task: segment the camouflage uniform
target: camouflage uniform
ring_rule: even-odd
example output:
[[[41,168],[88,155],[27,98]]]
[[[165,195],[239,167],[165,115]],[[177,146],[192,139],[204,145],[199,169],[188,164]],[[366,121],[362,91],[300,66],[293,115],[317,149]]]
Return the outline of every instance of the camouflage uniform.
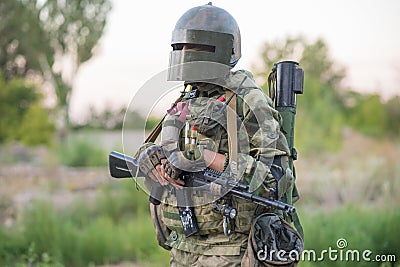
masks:
[[[170,267],[181,267],[186,266],[184,267],[190,266],[194,267],[207,266],[232,267],[241,266],[242,255],[236,256],[212,255],[205,255],[193,253],[186,252],[181,250],[172,249],[170,254],[171,256]]]
[[[189,237],[184,236],[175,196],[172,192],[165,192],[162,208],[162,222],[172,231],[166,243],[171,247],[171,266],[240,266],[240,262],[247,245],[248,236],[255,213],[256,205],[235,197],[232,198],[232,205],[238,209],[238,215],[234,223],[234,232],[229,236],[224,235],[222,224],[223,219],[222,215],[214,211],[211,204],[204,204],[204,194],[194,194],[193,199],[196,206],[194,210],[201,232]],[[272,108],[271,100],[255,85],[250,72],[238,71],[232,73],[224,82],[224,88],[238,88],[245,75],[250,78],[236,90],[237,98],[237,111],[246,131],[239,131],[238,138],[239,147],[238,162],[238,177],[253,186],[250,191],[255,191],[259,187],[257,193],[268,196],[268,188],[262,182],[266,179],[268,186],[275,186],[276,181],[270,173],[268,165],[258,160],[259,158],[272,159],[276,156],[282,156],[283,162],[289,153],[286,140],[280,130],[280,117],[278,112]],[[228,134],[224,128],[220,127],[214,137],[199,135],[198,142],[203,138],[211,138],[215,142],[217,152],[223,154],[228,153]],[[206,84],[208,90],[202,90],[201,85],[199,97],[217,99],[227,93],[223,87],[211,84]],[[204,103],[196,103],[197,99],[189,99],[189,105],[190,117],[196,117],[198,111],[203,112]],[[262,114],[262,118],[256,117],[255,112]],[[255,179],[260,181],[254,184]]]
[[[278,188],[277,196],[279,199],[290,185],[290,175],[283,175],[279,182],[271,175],[270,167],[277,158],[280,162],[275,163],[283,170],[287,170],[289,150],[285,137],[280,131],[280,115],[273,107],[273,103],[255,84],[251,74],[245,71],[230,72],[241,57],[241,44],[239,28],[235,20],[228,12],[209,3],[203,6],[195,7],[184,13],[178,21],[173,31],[171,45],[173,49],[170,53],[170,67],[168,71],[168,81],[184,81],[198,87],[199,94],[197,98],[184,99],[181,107],[188,106],[188,114],[184,116],[190,124],[198,127],[197,147],[207,147],[212,142],[213,151],[228,156],[237,154],[229,150],[233,142],[228,142],[228,125],[226,112],[219,112],[221,95],[227,101],[227,90],[233,91],[236,96],[236,109],[239,119],[237,139],[238,149],[237,157],[231,157],[225,171],[229,172],[242,182],[248,183],[251,191],[259,195],[269,196],[269,188]],[[229,204],[237,209],[238,213],[234,222],[230,222],[233,232],[229,235],[224,235],[223,216],[216,211],[204,192],[196,192],[191,196],[195,205],[194,211],[199,227],[199,232],[186,238],[184,233],[177,206],[176,196],[173,191],[165,190],[161,207],[161,221],[171,230],[166,244],[171,247],[171,266],[240,266],[241,259],[245,252],[252,223],[257,211],[264,212],[254,204],[235,197],[231,197]],[[193,170],[198,167],[196,160],[189,163],[182,150],[186,150],[183,130],[176,125],[184,126],[183,120],[177,121],[175,115],[168,114],[163,124],[163,133],[171,139],[161,137],[161,146],[168,151],[178,151],[174,160],[179,163],[184,162],[186,168]],[[160,158],[156,157],[156,162],[146,160],[151,169],[159,163]],[[202,123],[200,117],[220,122],[215,124]],[[172,160],[168,159],[175,169],[181,170],[185,169],[176,166]],[[197,47],[192,49],[187,47]]]

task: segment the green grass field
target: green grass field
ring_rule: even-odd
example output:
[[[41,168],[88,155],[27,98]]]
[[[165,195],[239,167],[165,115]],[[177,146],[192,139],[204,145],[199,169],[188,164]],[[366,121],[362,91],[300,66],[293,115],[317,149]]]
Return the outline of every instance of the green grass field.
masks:
[[[84,266],[110,264],[124,261],[135,262],[148,266],[168,266],[168,252],[158,247],[155,240],[153,227],[148,210],[147,196],[142,192],[134,191],[134,187],[131,181],[126,181],[109,188],[102,188],[96,198],[90,203],[83,199],[78,198],[66,208],[58,209],[48,202],[36,201],[30,207],[25,209],[19,221],[13,227],[0,227],[0,266],[13,266],[17,264],[24,266],[34,263],[43,264],[35,266]],[[400,251],[400,240],[398,234],[398,223],[400,219],[400,208],[395,206],[378,209],[359,208],[354,206],[345,206],[332,211],[309,212],[300,208],[302,220],[306,236],[305,242],[307,250],[314,250],[317,255],[321,255],[321,251],[330,247],[337,250],[337,240],[344,238],[348,243],[347,249],[370,250],[375,254],[390,255],[397,255]],[[327,257],[324,262],[324,266],[364,266],[365,262],[349,262],[331,261]],[[322,266],[320,261],[314,262],[303,262],[300,266]]]
[[[37,163],[34,161],[12,164],[8,161],[1,163],[0,172],[0,266],[39,266],[43,267],[56,266],[169,266],[169,253],[157,245],[153,227],[148,209],[148,196],[143,192],[137,191],[133,180],[111,180],[106,167],[65,167],[56,162]],[[400,165],[396,163],[400,155],[399,145],[386,141],[379,141],[358,136],[349,136],[340,152],[302,157],[296,163],[301,200],[296,204],[305,232],[305,249],[315,251],[316,259],[300,262],[301,267],[328,266],[399,266],[399,261],[393,262],[331,260],[323,250],[336,250],[344,255],[350,250],[371,251],[371,257],[378,255],[393,255],[400,258],[400,237],[399,233],[400,211]],[[348,245],[344,248],[339,250],[337,242],[343,238]],[[318,260],[322,254],[325,261]]]

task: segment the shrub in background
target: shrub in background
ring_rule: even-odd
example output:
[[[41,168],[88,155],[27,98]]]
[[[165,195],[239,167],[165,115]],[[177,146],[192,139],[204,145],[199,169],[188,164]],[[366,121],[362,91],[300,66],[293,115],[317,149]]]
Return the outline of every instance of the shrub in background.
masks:
[[[41,102],[42,96],[38,91],[35,86],[26,82],[22,79],[17,79],[17,78],[6,81],[0,71],[0,143],[8,141],[21,141],[27,145],[49,144],[52,140],[52,136],[55,130],[54,124],[51,120],[47,111]]]
[[[49,120],[48,113],[44,108],[37,104],[30,106],[22,120],[17,133],[17,138],[26,145],[30,146],[34,146],[42,144],[50,145],[53,139],[53,135],[55,131],[55,125]]]
[[[400,241],[397,234],[398,222],[400,219],[400,208],[396,207],[387,207],[380,209],[370,209],[360,208],[353,206],[346,206],[330,212],[322,211],[312,214],[304,214],[301,217],[305,232],[305,249],[316,251],[316,261],[311,261],[301,262],[300,266],[381,266],[381,263],[375,262],[365,262],[362,258],[362,252],[369,249],[372,253],[369,258],[374,259],[375,255],[396,255],[398,261],[400,249]],[[346,262],[346,251],[355,250],[359,251],[359,261],[351,260],[351,254]],[[332,253],[332,257],[337,255],[337,260],[330,260],[328,252],[321,257],[323,250],[329,250],[329,247],[338,252]],[[348,244],[343,249],[338,248],[337,241],[344,238]],[[342,262],[339,259],[342,251]]]
[[[134,191],[134,185],[131,181],[107,184],[91,202],[84,198],[79,198],[68,207],[60,209],[55,207],[50,203],[42,201],[36,201],[26,208],[18,224],[8,228],[0,224],[0,240],[7,240],[7,242],[0,242],[0,266],[72,266],[76,267],[85,266],[104,265],[126,261],[139,262],[148,266],[168,266],[169,256],[168,252],[159,247],[156,241],[154,231],[149,212],[147,196],[141,192]],[[109,209],[113,205],[119,207],[114,210]],[[107,200],[112,202],[107,204]]]
[[[74,167],[102,166],[106,166],[108,161],[107,154],[102,147],[101,144],[96,144],[95,140],[91,140],[86,137],[71,137],[67,140],[57,148],[57,153],[60,159],[60,162],[64,165]]]

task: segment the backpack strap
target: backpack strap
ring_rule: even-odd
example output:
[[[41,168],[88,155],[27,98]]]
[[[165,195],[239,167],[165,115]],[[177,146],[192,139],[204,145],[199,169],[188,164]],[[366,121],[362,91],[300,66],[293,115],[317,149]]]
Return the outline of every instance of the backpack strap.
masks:
[[[292,215],[292,220],[295,228],[303,240],[304,240],[304,231],[300,221],[299,217],[297,213],[297,211],[293,214]]]
[[[237,138],[237,130],[236,109],[236,94],[232,91],[227,89],[226,94],[228,103],[227,116],[228,140],[230,165],[233,165],[232,164],[236,167],[238,155]]]
[[[227,101],[229,107],[227,110],[227,125],[228,135],[229,157],[229,164],[231,171],[235,174],[237,174],[238,147],[237,134],[237,98],[237,94],[239,90],[246,80],[248,76],[244,76],[244,77],[239,85],[236,90],[228,89],[228,87],[226,91]]]

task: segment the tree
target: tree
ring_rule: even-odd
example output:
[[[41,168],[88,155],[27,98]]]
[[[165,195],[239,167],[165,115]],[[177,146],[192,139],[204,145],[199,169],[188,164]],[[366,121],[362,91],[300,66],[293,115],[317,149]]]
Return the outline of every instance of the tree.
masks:
[[[125,114],[126,114],[126,107],[115,108],[111,106],[106,105],[101,111],[97,110],[92,106],[90,107],[88,116],[81,123],[81,125],[77,124],[73,126],[76,128],[80,128],[83,127],[95,129],[116,130],[122,129]],[[138,117],[134,118],[143,120],[143,118]]]
[[[37,1],[36,8],[42,27],[49,37],[54,55],[55,60],[53,65],[49,64],[46,72],[52,78],[52,82],[56,89],[59,106],[65,114],[67,123],[69,123],[68,111],[69,107],[69,98],[71,94],[73,82],[75,78],[80,65],[88,60],[93,56],[95,47],[102,35],[104,30],[108,14],[111,8],[109,0],[71,0],[67,1],[59,0],[50,0],[44,1],[42,5],[38,4],[42,1]],[[61,62],[68,62],[68,66],[64,67]]]
[[[42,82],[49,82],[52,86],[57,97],[57,103],[59,110],[65,117],[65,121],[69,122],[68,112],[69,100],[72,90],[73,82],[80,65],[88,60],[93,56],[97,44],[103,33],[111,5],[109,0],[5,0],[0,3],[0,66],[5,74],[6,80],[18,76],[26,77],[32,75],[42,78]]]
[[[362,94],[354,92],[349,92],[347,98],[351,100],[346,109],[347,121],[350,126],[362,133],[366,135],[377,137],[383,136],[386,132],[388,127],[388,114],[384,104],[383,104],[379,95],[375,94]]]
[[[28,145],[48,144],[52,141],[52,137],[54,130],[54,125],[49,116],[48,112],[41,104],[41,95],[34,86],[21,79],[16,78],[6,81],[0,73],[0,143],[8,141],[21,141]]]
[[[266,78],[274,63],[284,60],[293,60],[299,62],[305,73],[304,95],[298,97],[298,109],[296,133],[296,144],[300,145],[302,151],[317,151],[325,149],[336,149],[341,140],[341,129],[343,125],[343,114],[342,116],[343,103],[341,95],[343,90],[342,81],[345,76],[345,70],[332,60],[329,54],[328,47],[322,39],[318,39],[314,42],[310,42],[301,36],[296,37],[287,37],[286,40],[280,40],[264,43],[261,53],[261,62],[256,66],[254,66],[256,76],[264,82],[262,88],[267,91],[267,85]]]
[[[40,58],[47,55],[50,64],[54,64],[50,56],[51,48],[49,44],[49,40],[46,34],[42,28],[36,14],[25,4],[20,1],[10,0],[5,0],[0,2],[0,67],[6,80],[10,80],[14,77],[25,77],[29,75],[42,74],[40,63]]]

